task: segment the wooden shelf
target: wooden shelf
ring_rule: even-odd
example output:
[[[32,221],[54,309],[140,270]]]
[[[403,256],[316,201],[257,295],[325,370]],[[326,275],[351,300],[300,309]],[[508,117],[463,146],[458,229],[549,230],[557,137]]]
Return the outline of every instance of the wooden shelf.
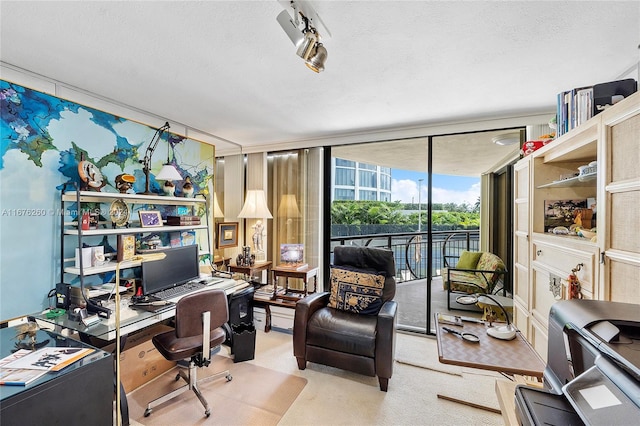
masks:
[[[175,226],[147,227],[123,228],[106,228],[90,230],[67,229],[63,230],[65,235],[78,235],[80,231],[83,236],[117,235],[122,234],[146,233],[161,232],[165,233],[168,232],[183,231],[188,230],[207,229],[206,225],[203,224],[199,225]]]
[[[156,204],[179,205],[187,205],[202,204],[206,202],[206,198],[202,197],[191,198],[154,195],[145,195],[139,194],[98,192],[88,191],[79,191],[80,202],[109,202],[116,199],[122,199],[133,203],[142,204]],[[77,201],[77,191],[71,191],[63,193],[62,200],[66,202],[72,202]]]

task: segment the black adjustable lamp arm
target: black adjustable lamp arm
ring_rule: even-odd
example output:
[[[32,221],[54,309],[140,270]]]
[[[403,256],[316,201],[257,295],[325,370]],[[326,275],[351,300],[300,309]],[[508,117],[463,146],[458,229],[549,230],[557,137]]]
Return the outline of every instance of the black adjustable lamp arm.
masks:
[[[149,181],[150,165],[152,156],[164,132],[169,130],[170,126],[167,121],[163,126],[157,129],[154,135],[145,152],[144,158],[139,162],[143,164],[143,171],[145,175],[146,180],[145,187],[145,193],[149,193]]]

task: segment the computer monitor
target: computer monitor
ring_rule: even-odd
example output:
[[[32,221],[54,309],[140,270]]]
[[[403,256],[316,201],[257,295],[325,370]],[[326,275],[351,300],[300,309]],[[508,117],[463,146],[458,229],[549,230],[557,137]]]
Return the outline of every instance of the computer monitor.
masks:
[[[141,268],[143,295],[150,295],[162,290],[180,285],[199,277],[199,270],[198,247],[196,244],[187,246],[163,249],[158,251],[166,254],[165,258],[160,260],[143,262]]]

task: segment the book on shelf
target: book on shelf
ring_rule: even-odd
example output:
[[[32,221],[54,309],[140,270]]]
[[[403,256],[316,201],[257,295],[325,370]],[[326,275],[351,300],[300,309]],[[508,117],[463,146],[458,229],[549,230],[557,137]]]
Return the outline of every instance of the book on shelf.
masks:
[[[269,299],[273,296],[274,290],[273,285],[266,285],[259,288],[254,291],[254,298],[263,299]],[[284,287],[278,286],[276,291],[276,295],[280,295],[284,293]]]
[[[282,269],[287,269],[293,271],[300,271],[305,269],[309,267],[307,263],[284,263],[278,265],[277,268]]]
[[[90,348],[70,347],[45,347],[34,351],[28,351],[29,353],[21,356],[6,363],[1,365],[2,369],[24,369],[44,371],[59,371],[64,368],[92,353],[95,350]]]
[[[167,218],[167,225],[174,226],[179,226],[200,225],[201,223],[201,218],[198,216],[183,215],[177,216],[173,216],[169,215]]]

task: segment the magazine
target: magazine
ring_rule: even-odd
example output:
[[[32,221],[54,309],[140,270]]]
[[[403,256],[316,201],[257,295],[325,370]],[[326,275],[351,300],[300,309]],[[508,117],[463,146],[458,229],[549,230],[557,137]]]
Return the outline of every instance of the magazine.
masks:
[[[47,373],[49,371],[44,370],[22,369],[0,368],[0,385],[11,386],[25,386],[30,383],[34,381]]]
[[[70,347],[45,347],[34,351],[28,351],[29,353],[8,362],[2,366],[2,369],[23,369],[52,371],[58,371],[93,352],[95,350],[90,348]]]
[[[47,371],[27,369],[23,369],[5,368],[6,365],[32,352],[31,350],[21,349],[0,360],[0,385],[15,386],[25,386],[47,373]]]

